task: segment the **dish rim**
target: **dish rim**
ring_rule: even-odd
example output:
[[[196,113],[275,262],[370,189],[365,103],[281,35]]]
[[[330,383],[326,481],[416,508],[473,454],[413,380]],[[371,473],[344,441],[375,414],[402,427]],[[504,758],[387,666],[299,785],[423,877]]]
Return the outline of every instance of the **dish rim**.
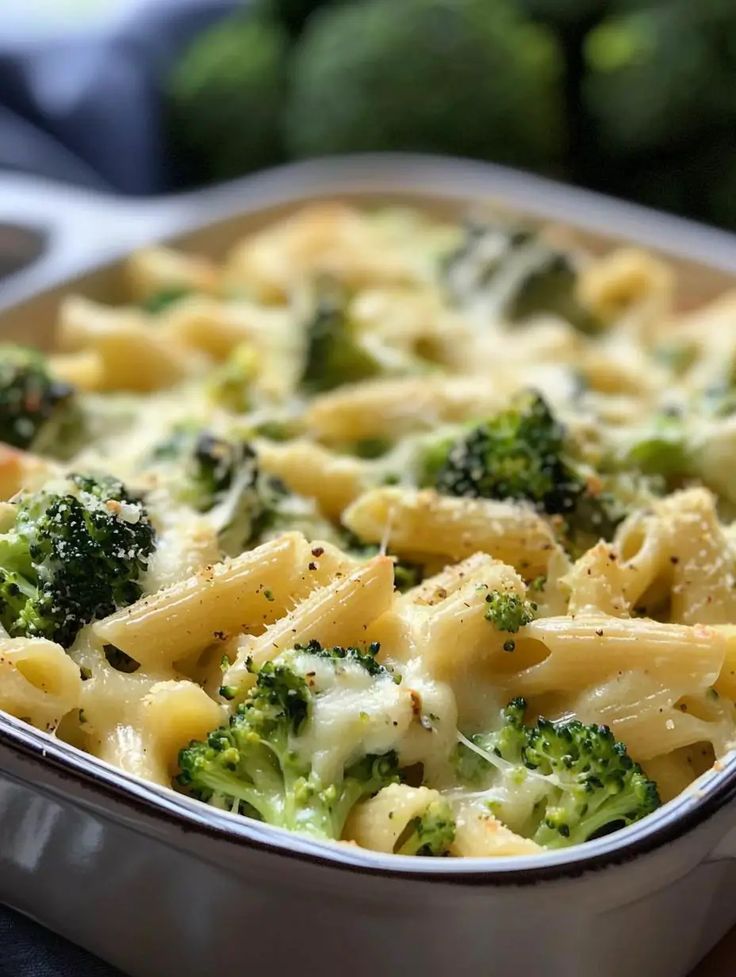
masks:
[[[232,218],[257,216],[275,207],[300,205],[334,196],[415,197],[455,206],[500,202],[504,208],[566,223],[569,227],[663,251],[716,271],[736,273],[736,237],[726,232],[603,195],[479,161],[413,154],[361,154],[288,164],[197,194],[183,194],[172,202],[170,225],[158,234],[143,235],[139,246],[155,241],[173,242]],[[631,860],[660,848],[708,820],[736,796],[736,751],[651,816],[610,835],[569,849],[532,855],[457,859],[407,858],[329,842],[322,842],[217,809],[120,770],[6,714],[0,712],[0,751],[6,749],[55,773],[55,778],[85,785],[114,802],[159,818],[182,831],[195,831],[207,837],[340,870],[401,879],[471,885],[533,885],[542,881],[567,879]],[[117,265],[130,250],[128,246],[116,254],[107,253],[58,280],[52,279],[17,302],[0,303],[0,330],[4,315],[49,293],[84,282],[86,275]],[[210,199],[211,209],[197,205],[193,214],[185,212],[187,201]],[[710,245],[718,260],[707,260]],[[563,216],[565,201],[569,202],[571,214]],[[137,201],[138,211],[147,205]]]
[[[141,811],[185,833],[195,831],[203,837],[340,870],[417,881],[439,881],[455,885],[532,885],[545,881],[561,881],[630,861],[674,841],[706,821],[736,797],[736,752],[732,753],[719,771],[711,769],[679,795],[643,820],[600,839],[566,849],[524,856],[440,859],[420,856],[403,857],[339,843],[323,842],[216,808],[121,770],[9,715],[0,714],[0,759],[4,749],[10,749],[23,760],[33,762],[54,773],[55,780],[69,780],[130,809]],[[0,777],[9,773],[0,767]]]

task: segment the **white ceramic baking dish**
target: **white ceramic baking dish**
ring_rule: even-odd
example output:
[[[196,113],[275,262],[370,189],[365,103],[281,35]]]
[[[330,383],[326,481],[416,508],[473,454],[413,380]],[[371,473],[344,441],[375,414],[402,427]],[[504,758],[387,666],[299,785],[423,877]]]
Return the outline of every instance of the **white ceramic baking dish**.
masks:
[[[620,977],[684,977],[736,920],[736,762],[731,762],[646,820],[581,848],[529,858],[463,860],[399,859],[350,847],[323,844],[217,811],[120,772],[9,717],[0,717],[0,899],[136,977],[189,977],[244,972],[304,975],[463,977]],[[488,165],[424,157],[367,156],[295,165],[197,194],[131,204],[17,177],[0,180],[0,220],[45,229],[47,252],[33,265],[0,283],[1,333],[44,345],[50,338],[58,296],[70,290],[113,301],[121,295],[120,254],[152,238],[169,237],[182,246],[220,254],[240,235],[307,200],[340,197],[364,202],[395,201],[460,213],[477,201],[491,201],[510,211],[569,224],[594,248],[627,239],[669,254],[679,268],[685,303],[697,304],[731,283],[736,272],[736,240],[724,233]]]

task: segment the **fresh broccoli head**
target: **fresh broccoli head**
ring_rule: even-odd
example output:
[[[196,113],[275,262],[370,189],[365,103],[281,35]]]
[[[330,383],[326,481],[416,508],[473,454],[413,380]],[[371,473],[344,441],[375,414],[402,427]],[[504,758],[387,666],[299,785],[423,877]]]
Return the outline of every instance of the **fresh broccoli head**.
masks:
[[[485,615],[498,631],[516,633],[523,627],[531,623],[536,618],[537,605],[512,593],[493,591],[486,595],[487,608]]]
[[[423,813],[411,821],[394,850],[396,854],[416,856],[439,856],[447,854],[455,838],[456,824],[450,805],[445,799],[440,798],[431,802]]]
[[[534,230],[524,227],[469,223],[459,246],[443,259],[443,275],[451,297],[460,304],[480,307],[489,313],[502,316],[512,322],[521,322],[538,315],[549,314],[561,317],[583,333],[597,332],[601,325],[577,298],[578,273],[571,256],[542,240]]]
[[[582,843],[635,822],[654,811],[660,803],[657,787],[629,757],[623,744],[616,741],[608,727],[584,724],[576,720],[555,723],[542,718],[532,725],[525,724],[526,702],[516,698],[503,711],[501,728],[489,733],[476,735],[458,746],[457,770],[460,781],[475,788],[494,815],[515,832],[545,847],[556,848]]]
[[[347,312],[344,297],[330,292],[325,292],[319,297],[316,308],[306,327],[306,352],[301,384],[310,392],[325,391],[344,384],[362,381],[378,375],[381,371],[381,366],[370,352],[361,346]]]
[[[17,448],[26,449],[38,446],[40,441],[52,451],[55,438],[75,414],[75,396],[73,388],[67,383],[53,379],[42,354],[36,350],[11,344],[0,345],[0,440]]]
[[[259,668],[251,667],[256,677],[254,685],[227,725],[212,732],[205,741],[194,741],[180,753],[177,785],[202,801],[261,819],[267,823],[321,838],[339,839],[349,812],[357,802],[398,781],[398,760],[392,748],[392,726],[381,700],[397,694],[393,676],[375,660],[377,645],[365,652],[355,648],[323,648],[317,641],[282,653]],[[355,708],[338,715],[341,696],[351,696]]]
[[[154,547],[155,535],[143,504],[116,479],[75,474],[62,481],[50,483],[39,492],[19,497],[15,525],[0,537],[0,622],[11,636],[45,637],[69,648],[82,626],[136,600],[141,594],[138,580]]]
[[[198,182],[227,179],[283,159],[280,117],[285,102],[288,38],[275,23],[247,15],[237,15],[222,20],[194,40],[175,65],[167,83],[166,100],[168,131],[173,159],[189,168],[183,178]]]
[[[561,93],[562,59],[551,32],[519,16],[512,4],[499,0],[491,5],[482,0],[401,0],[375,0],[369,3],[353,3],[318,12],[311,20],[295,52],[292,89],[286,116],[287,146],[298,156],[369,150],[418,150],[446,152],[513,163],[548,166],[560,154],[565,140]]]

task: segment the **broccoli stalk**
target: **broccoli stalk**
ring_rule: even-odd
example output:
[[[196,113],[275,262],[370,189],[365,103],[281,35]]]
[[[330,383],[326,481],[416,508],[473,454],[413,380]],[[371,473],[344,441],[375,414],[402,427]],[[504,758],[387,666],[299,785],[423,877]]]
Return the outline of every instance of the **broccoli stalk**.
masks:
[[[65,426],[76,417],[74,389],[68,384],[52,378],[42,354],[35,350],[19,346],[7,344],[0,346],[0,440],[15,447],[23,449],[34,447],[38,448],[41,441],[51,449]]]
[[[449,802],[441,798],[430,803],[424,813],[412,820],[394,850],[396,854],[416,856],[438,856],[447,854],[455,837],[456,825]]]
[[[616,740],[608,727],[584,724],[577,720],[554,722],[541,718],[531,725],[525,725],[526,702],[520,698],[512,701],[502,713],[502,724],[497,731],[475,735],[458,746],[457,771],[461,782],[476,786],[494,814],[513,830],[550,849],[582,843],[600,835],[617,830],[651,813],[661,804],[656,786],[630,758],[623,744]]]
[[[381,683],[394,684],[391,674],[375,660],[378,645],[365,652],[355,648],[323,648],[315,641],[298,647],[257,668],[250,666],[256,677],[255,684],[228,724],[212,732],[205,741],[194,741],[179,754],[180,771],[176,783],[191,795],[216,806],[230,808],[272,824],[321,838],[339,839],[349,813],[356,803],[398,779],[398,760],[393,750],[377,754],[364,750],[360,737],[334,779],[326,783],[314,768],[310,734],[315,723],[315,702],[334,687],[354,688],[358,681],[366,691],[366,696],[379,691]]]
[[[95,478],[76,474],[58,483],[52,483],[36,493],[19,498],[14,528],[0,536],[0,622],[11,636],[45,637],[69,648],[82,626],[136,600],[142,594],[138,580],[154,547],[155,534],[142,503],[119,482],[111,478]]]

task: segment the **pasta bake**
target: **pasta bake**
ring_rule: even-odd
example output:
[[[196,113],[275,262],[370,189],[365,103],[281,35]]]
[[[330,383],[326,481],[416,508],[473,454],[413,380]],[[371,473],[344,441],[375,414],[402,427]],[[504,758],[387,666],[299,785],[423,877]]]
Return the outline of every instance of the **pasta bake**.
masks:
[[[519,856],[586,842],[645,818],[725,758],[736,738],[736,373],[736,295],[683,313],[672,271],[661,259],[630,247],[588,255],[559,227],[538,228],[487,216],[456,224],[398,207],[362,211],[341,203],[319,203],[248,235],[220,262],[158,246],[137,252],[126,263],[128,302],[114,306],[71,295],[61,305],[53,352],[5,344],[0,353],[0,709],[125,771],[231,813],[322,839],[402,856]]]

